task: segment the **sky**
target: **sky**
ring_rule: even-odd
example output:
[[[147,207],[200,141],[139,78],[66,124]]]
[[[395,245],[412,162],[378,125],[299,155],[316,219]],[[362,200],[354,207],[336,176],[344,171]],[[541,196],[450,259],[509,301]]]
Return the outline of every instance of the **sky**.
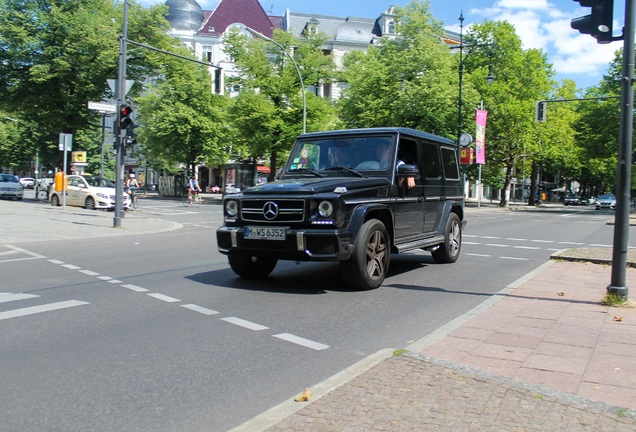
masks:
[[[541,48],[548,54],[548,58],[556,73],[556,80],[570,79],[576,82],[578,88],[582,89],[598,84],[607,70],[616,50],[622,48],[624,42],[618,41],[607,44],[598,44],[592,36],[581,34],[570,27],[570,21],[574,18],[589,14],[591,9],[587,7],[581,7],[577,1],[569,0],[430,0],[431,10],[433,16],[444,23],[446,29],[459,32],[459,15],[464,14],[464,28],[473,23],[480,23],[484,20],[505,20],[514,25],[525,49],[534,48]],[[403,6],[409,4],[411,0],[259,0],[264,10],[271,15],[283,15],[287,9],[296,12],[337,16],[352,16],[368,18],[376,18],[392,5]],[[624,23],[625,7],[625,0],[614,0],[614,35],[620,35]],[[204,10],[212,10],[218,4],[218,0],[197,0]]]

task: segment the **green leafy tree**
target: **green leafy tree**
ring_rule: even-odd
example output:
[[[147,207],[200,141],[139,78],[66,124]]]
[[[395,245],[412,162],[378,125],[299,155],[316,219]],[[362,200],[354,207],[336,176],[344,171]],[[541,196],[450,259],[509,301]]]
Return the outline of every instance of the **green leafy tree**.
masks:
[[[162,73],[155,83],[149,86],[145,94],[137,98],[139,129],[138,140],[143,146],[145,159],[155,168],[174,172],[178,170],[182,164],[186,164],[190,172],[194,172],[196,165],[202,163],[215,166],[225,162],[225,154],[221,146],[227,134],[225,126],[224,109],[226,98],[211,93],[211,77],[206,67],[181,59],[166,59]]]
[[[303,99],[298,71],[285,53],[275,43],[249,37],[239,31],[233,31],[226,37],[226,51],[235,61],[237,69],[242,73],[229,83],[241,87],[240,95],[233,99],[230,107],[233,156],[238,159],[251,160],[268,156],[271,170],[269,180],[273,180],[279,157],[289,151],[295,137],[302,132],[302,121]],[[294,57],[305,85],[317,85],[320,80],[331,81],[335,74],[332,56],[324,54],[322,48],[325,36],[309,34],[299,39],[288,33],[276,30],[272,38]],[[307,131],[331,129],[337,124],[336,112],[328,100],[317,96],[306,90],[306,105]]]
[[[87,101],[103,101],[110,93],[106,80],[116,78],[119,43],[117,37],[122,28],[122,3],[103,0],[44,0],[40,1],[16,0],[0,0],[0,107],[19,113],[19,119],[25,124],[20,141],[8,144],[19,147],[26,141],[30,159],[38,152],[45,166],[61,166],[61,155],[57,148],[59,132],[72,133],[74,149],[88,150],[89,169],[98,170],[101,150],[101,118],[98,113],[87,109]],[[129,26],[128,38],[162,48],[172,46],[175,42],[165,34],[169,26],[163,16],[168,8],[164,6],[155,6],[148,9],[130,1]],[[153,76],[160,62],[155,53],[131,47],[128,57],[128,78],[141,83],[146,76]],[[141,90],[141,86],[134,86],[129,97],[134,98]]]
[[[503,191],[499,205],[507,207],[509,200],[509,192],[515,166],[518,160],[536,141],[534,118],[536,100],[545,100],[553,85],[552,77],[554,73],[543,51],[534,49],[524,50],[513,26],[505,21],[486,21],[473,27],[467,38],[470,43],[480,44],[489,43],[496,80],[491,84],[486,84],[487,63],[490,59],[488,55],[468,55],[465,62],[466,69],[472,72],[469,77],[484,103],[485,109],[489,112],[487,129],[486,152],[488,170],[502,170],[504,174]],[[478,100],[471,100],[469,95],[465,100],[466,105],[478,106]]]
[[[622,66],[622,50],[618,50],[606,73],[598,86],[591,87],[584,94],[585,98],[610,97],[604,100],[593,100],[582,102],[577,105],[579,116],[574,124],[575,138],[581,149],[581,159],[584,164],[583,172],[584,180],[591,185],[600,193],[613,191],[616,183],[618,156],[618,144],[620,124],[620,105]]]
[[[351,52],[345,58],[345,69],[342,74],[349,87],[345,92],[345,97],[339,101],[342,119],[347,127],[370,127],[393,126],[411,127],[451,138],[456,137],[458,80],[456,64],[447,45],[442,40],[444,33],[442,24],[431,15],[429,1],[414,0],[407,7],[394,9],[397,19],[396,31],[397,37],[385,37],[378,45],[370,46],[366,52]],[[465,93],[475,92],[469,84]]]

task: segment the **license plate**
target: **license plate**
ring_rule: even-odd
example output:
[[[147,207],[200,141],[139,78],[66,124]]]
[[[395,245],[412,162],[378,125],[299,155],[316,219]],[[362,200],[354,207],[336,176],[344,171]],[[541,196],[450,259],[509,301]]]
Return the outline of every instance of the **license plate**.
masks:
[[[281,227],[268,227],[246,226],[244,229],[244,237],[248,239],[280,240],[286,240],[286,235],[285,228]]]

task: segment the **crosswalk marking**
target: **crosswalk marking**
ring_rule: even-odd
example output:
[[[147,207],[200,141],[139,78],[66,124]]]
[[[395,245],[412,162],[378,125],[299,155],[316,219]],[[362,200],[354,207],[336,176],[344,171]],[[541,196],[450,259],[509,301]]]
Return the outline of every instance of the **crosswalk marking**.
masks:
[[[13,311],[1,312],[0,315],[0,320],[46,312],[67,308],[89,304],[88,302],[73,300],[69,300],[71,301],[66,301],[30,307],[12,310]]]

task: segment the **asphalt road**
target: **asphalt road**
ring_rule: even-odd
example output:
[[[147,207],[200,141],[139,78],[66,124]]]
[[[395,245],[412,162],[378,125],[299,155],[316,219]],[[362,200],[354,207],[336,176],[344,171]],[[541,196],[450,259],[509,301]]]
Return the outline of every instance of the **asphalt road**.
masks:
[[[238,279],[216,249],[214,231],[221,222],[220,206],[214,204],[186,210],[173,200],[142,200],[139,214],[179,223],[182,229],[154,234],[0,245],[0,269],[4,295],[0,294],[0,374],[4,391],[0,395],[0,424],[5,431],[226,431],[383,348],[402,348],[457,317],[544,262],[556,250],[569,247],[611,245],[613,229],[607,222],[613,214],[582,207],[524,211],[501,211],[497,209],[467,209],[469,221],[459,262],[451,265],[435,265],[426,251],[393,257],[389,276],[381,288],[370,291],[350,291],[339,281],[336,263],[280,263],[269,279],[260,282]],[[4,206],[26,203],[0,202]]]

